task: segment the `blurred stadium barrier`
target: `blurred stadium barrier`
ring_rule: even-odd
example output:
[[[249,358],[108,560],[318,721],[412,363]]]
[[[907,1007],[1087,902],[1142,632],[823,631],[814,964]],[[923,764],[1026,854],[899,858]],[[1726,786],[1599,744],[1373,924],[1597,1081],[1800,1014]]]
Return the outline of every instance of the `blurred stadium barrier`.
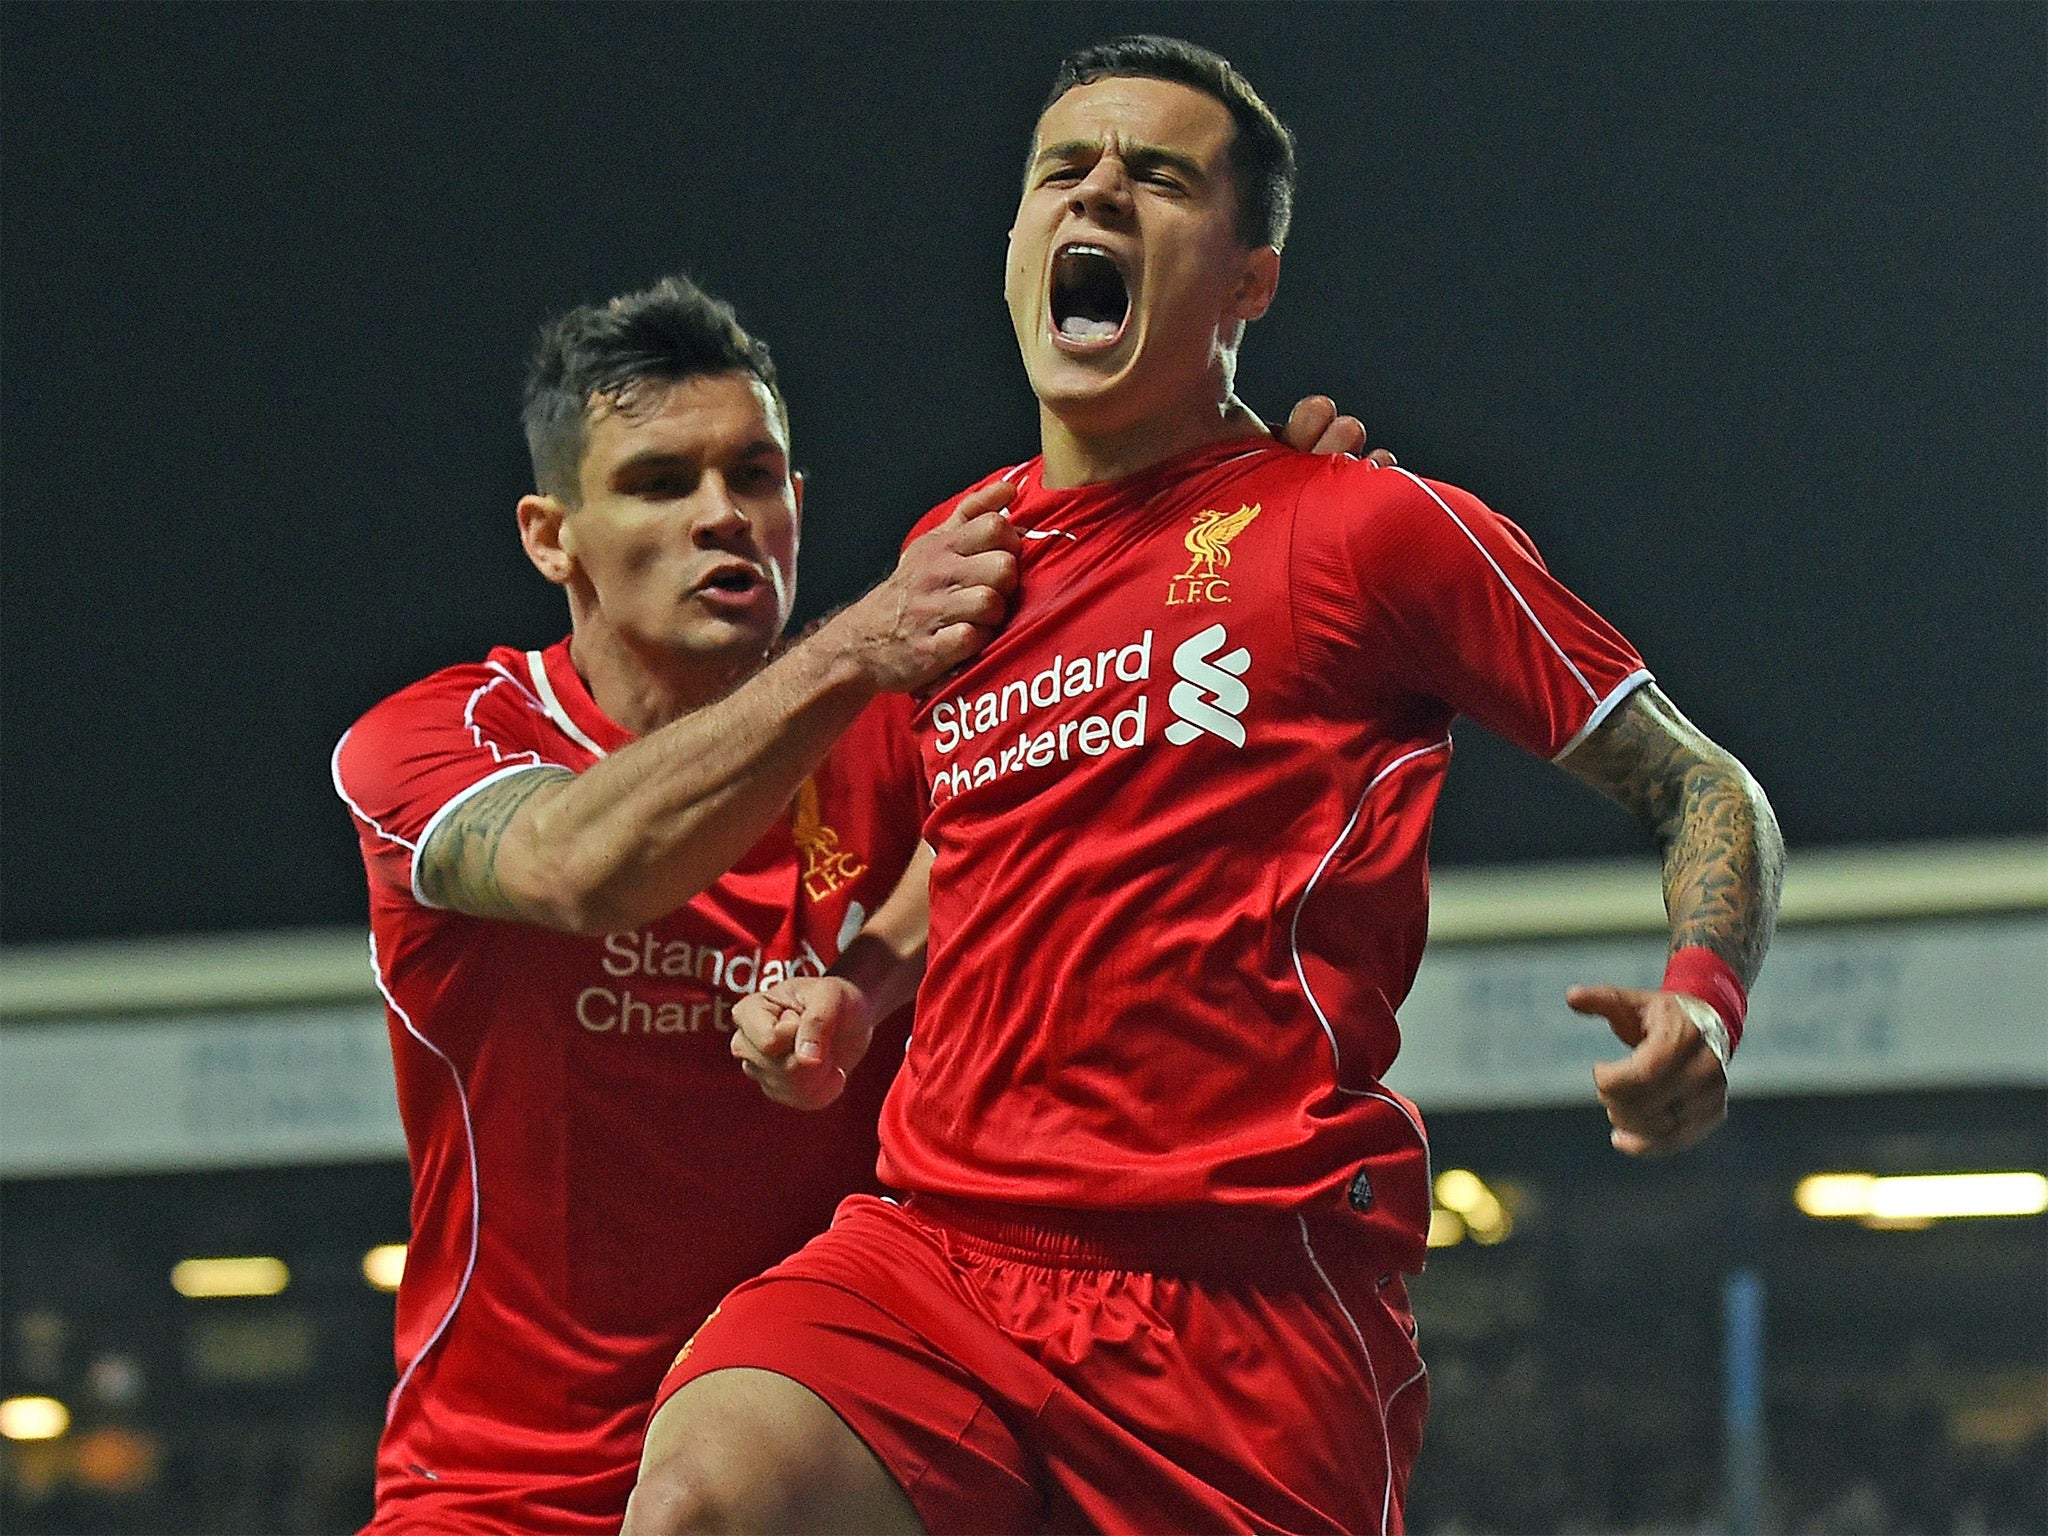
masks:
[[[382,1015],[361,931],[321,930],[0,950],[0,1175],[8,1178],[318,1163],[404,1157]],[[1779,940],[1755,996],[1734,1091],[1745,1095],[1903,1088],[2048,1086],[2048,839],[1798,852],[1790,862]],[[1390,1082],[1428,1108],[1481,1109],[1584,1102],[1589,1062],[1619,1053],[1603,1026],[1563,1009],[1564,986],[1593,979],[1652,985],[1661,971],[1664,923],[1654,866],[1634,861],[1440,872],[1435,881],[1430,952],[1402,1016],[1405,1045]]]

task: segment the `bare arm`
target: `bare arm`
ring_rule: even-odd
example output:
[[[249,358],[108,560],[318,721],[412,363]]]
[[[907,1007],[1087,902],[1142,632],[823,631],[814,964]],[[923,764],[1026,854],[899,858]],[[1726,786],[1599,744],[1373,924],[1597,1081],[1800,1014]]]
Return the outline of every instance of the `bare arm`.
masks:
[[[1653,683],[1638,689],[1561,763],[1564,768],[1634,814],[1656,839],[1663,858],[1663,888],[1673,950],[1698,944],[1715,952],[1737,972],[1746,987],[1754,983],[1773,934],[1782,881],[1784,853],[1778,826],[1761,786],[1736,759],[1694,727]]]
[[[965,499],[953,520],[912,546],[891,578],[728,696],[614,753],[580,775],[546,767],[509,777],[479,792],[442,821],[418,856],[418,887],[436,905],[480,916],[522,921],[573,932],[612,932],[659,918],[713,883],[755,842],[874,692],[919,687],[979,650],[1005,617],[1005,597],[1014,588],[1016,537],[995,513],[1012,492],[996,485]],[[1282,434],[1291,447],[1325,453],[1362,451],[1365,430],[1324,397],[1309,397],[1297,406]]]
[[[931,845],[921,842],[889,898],[870,917],[831,968],[830,974],[843,979],[861,993],[870,1024],[878,1022],[913,1000],[924,973],[930,916],[929,878],[934,856]],[[798,1056],[807,1055],[799,1043]]]
[[[637,740],[579,774],[548,768],[512,776],[477,793],[441,821],[418,854],[417,882],[428,901],[460,911],[588,934],[630,928],[667,914],[718,879],[765,831],[854,716],[879,692],[915,689],[977,652],[1003,621],[1015,580],[1017,536],[998,513],[1011,491],[1003,485],[969,498],[949,521],[911,545],[893,575],[727,696]]]
[[[876,911],[825,977],[796,977],[740,999],[733,1009],[732,1053],[768,1097],[796,1108],[817,1109],[833,1102],[843,1093],[849,1074],[865,1056],[877,1023],[913,999],[924,970],[929,919],[928,883],[933,853],[922,843],[889,899]]]
[[[1673,951],[1697,945],[1720,957],[1748,987],[1755,981],[1773,933],[1782,880],[1783,843],[1762,788],[1738,761],[1697,730],[1653,684],[1633,694],[1562,762],[1562,766],[1635,814],[1656,839],[1663,856],[1664,895]],[[1601,1016],[1632,1052],[1624,1060],[1596,1065],[1593,1075],[1619,1150],[1634,1156],[1659,1156],[1699,1141],[1726,1117],[1727,1081],[1721,1054],[1710,1042],[1722,1023],[1704,1001],[1669,990],[1589,986],[1571,988],[1566,1000],[1576,1010]]]

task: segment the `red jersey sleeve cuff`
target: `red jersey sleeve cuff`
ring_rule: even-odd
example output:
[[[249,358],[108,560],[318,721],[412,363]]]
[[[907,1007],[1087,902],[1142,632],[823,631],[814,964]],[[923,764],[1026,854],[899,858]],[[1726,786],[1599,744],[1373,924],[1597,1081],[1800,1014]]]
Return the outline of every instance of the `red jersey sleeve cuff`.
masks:
[[[1591,714],[1570,739],[1550,760],[1554,763],[1560,763],[1574,751],[1638,688],[1653,681],[1653,675],[1647,668],[1639,668],[1627,676],[1596,704]]]

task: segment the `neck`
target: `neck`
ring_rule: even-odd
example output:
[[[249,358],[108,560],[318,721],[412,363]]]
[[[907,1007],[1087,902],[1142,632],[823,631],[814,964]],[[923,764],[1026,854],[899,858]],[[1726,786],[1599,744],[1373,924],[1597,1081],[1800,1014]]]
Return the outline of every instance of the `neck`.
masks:
[[[605,627],[575,623],[570,646],[571,660],[597,705],[609,719],[637,736],[645,735],[725,695],[759,667],[763,658],[721,658],[646,651]]]
[[[1041,401],[1041,438],[1044,467],[1043,484],[1050,490],[1122,479],[1184,453],[1224,440],[1270,435],[1263,422],[1231,392],[1220,399],[1208,398],[1190,409],[1098,431],[1091,424],[1060,416],[1051,405]]]

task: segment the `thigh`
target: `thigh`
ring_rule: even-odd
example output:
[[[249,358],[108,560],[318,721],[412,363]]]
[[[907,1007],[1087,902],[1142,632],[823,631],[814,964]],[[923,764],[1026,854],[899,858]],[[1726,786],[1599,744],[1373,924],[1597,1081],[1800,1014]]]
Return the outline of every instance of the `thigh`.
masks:
[[[721,1378],[772,1373],[824,1407],[932,1531],[1034,1532],[1043,1526],[1046,1504],[1034,1477],[1034,1462],[1012,1429],[1054,1386],[1040,1368],[977,1314],[943,1256],[887,1203],[856,1196],[833,1228],[784,1264],[731,1293],[685,1348],[663,1383],[656,1419],[664,1435],[724,1436],[717,1409],[698,1389]],[[770,1423],[744,1453],[781,1477],[782,1432]]]
[[[728,1369],[697,1377],[678,1390],[654,1416],[645,1439],[640,1480],[627,1511],[626,1530],[632,1536],[701,1531],[732,1531],[921,1533],[924,1529],[908,1499],[885,1467],[827,1403],[796,1381],[761,1369]]]

